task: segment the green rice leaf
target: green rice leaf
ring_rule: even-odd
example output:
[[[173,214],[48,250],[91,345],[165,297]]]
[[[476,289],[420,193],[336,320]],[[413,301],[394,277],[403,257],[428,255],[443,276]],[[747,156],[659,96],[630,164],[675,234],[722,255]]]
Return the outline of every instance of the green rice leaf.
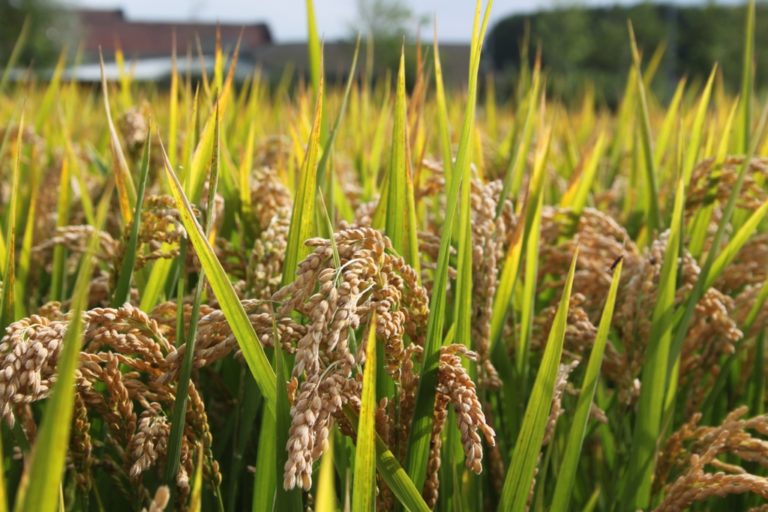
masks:
[[[0,93],[4,90],[9,78],[11,70],[15,68],[22,50],[26,44],[28,39],[31,21],[31,17],[27,16],[22,25],[21,29],[3,69],[2,75],[0,77]]]
[[[176,35],[174,31],[172,46],[172,61],[171,80],[169,93],[168,134],[168,151],[170,164],[175,168],[178,162],[177,156],[178,138],[178,116],[179,94],[179,83],[177,59],[177,50]]]
[[[137,259],[138,239],[141,222],[141,210],[149,172],[150,152],[151,141],[150,137],[151,129],[151,123],[147,130],[147,136],[145,140],[140,173],[139,188],[129,236],[127,242],[118,276],[117,285],[114,292],[112,302],[112,307],[117,308],[121,306],[129,300],[133,270]]]
[[[438,353],[443,342],[450,249],[454,231],[454,218],[459,210],[459,189],[462,180],[458,176],[468,175],[470,137],[474,120],[477,86],[477,77],[483,40],[489,17],[492,0],[488,4],[480,22],[481,2],[477,0],[470,58],[469,81],[467,106],[455,168],[456,178],[451,180],[447,196],[447,202],[430,305],[424,354],[424,362],[418,389],[414,420],[411,430],[408,455],[408,474],[412,477],[417,488],[421,488],[425,480],[430,440],[431,423],[437,374]]]
[[[194,359],[197,328],[200,314],[200,309],[206,277],[205,267],[200,272],[192,299],[192,306],[189,329],[183,329],[183,317],[179,318],[186,347],[178,377],[167,450],[166,472],[165,477],[167,485],[172,485],[176,478],[179,469],[186,419],[189,387]],[[207,219],[204,233],[209,242],[213,224],[213,215],[220,171],[220,131],[217,111],[216,118],[214,144],[210,175],[208,200],[206,205]],[[185,262],[180,258],[179,265],[183,268]],[[148,151],[145,150],[146,163],[148,164]],[[137,204],[141,203],[142,190]],[[137,215],[140,209],[137,205]],[[142,180],[147,180],[145,175]],[[183,256],[187,251],[182,251]]]
[[[259,512],[273,510],[277,488],[283,484],[277,479],[276,462],[277,447],[276,438],[276,421],[268,414],[262,414],[257,450],[257,456],[254,475],[254,484],[251,512]]]
[[[60,93],[61,87],[61,78],[66,65],[67,49],[63,48],[61,51],[52,75],[46,89],[46,91],[36,111],[36,115],[34,125],[35,130],[40,132],[48,119]]]
[[[288,237],[288,241],[283,269],[282,284],[287,284],[293,281],[298,264],[308,252],[303,242],[315,235],[316,230],[315,221],[315,205],[317,182],[317,172],[320,146],[321,123],[323,115],[323,81],[321,76],[315,109],[314,120],[307,149],[301,170],[300,180],[294,200]]]
[[[704,89],[700,97],[693,124],[690,130],[690,138],[688,142],[686,150],[683,174],[684,178],[684,185],[688,185],[701,151],[701,140],[714,82],[717,72],[717,65],[715,65],[710,73]]]
[[[443,169],[448,181],[452,175],[452,153],[449,122],[446,98],[444,86],[437,34],[437,22],[435,20],[433,40],[435,91],[435,98],[437,106],[437,126],[442,154],[443,165]]]
[[[526,99],[526,111],[515,153],[508,166],[504,178],[501,199],[498,204],[496,213],[497,217],[502,213],[504,201],[511,194],[513,198],[517,198],[523,181],[523,177],[533,135],[534,123],[539,103],[539,92],[541,79],[540,70],[540,62],[537,58],[531,86]]]
[[[60,228],[67,225],[69,216],[70,189],[69,182],[69,159],[64,158],[62,162],[59,181],[60,185],[57,206],[57,216],[56,227]],[[51,278],[51,287],[50,294],[51,300],[63,300],[64,291],[65,263],[65,247],[58,245],[54,247],[53,256],[53,260]]]
[[[6,326],[15,320],[15,277],[16,257],[15,253],[16,225],[20,200],[20,188],[21,176],[20,165],[22,149],[22,139],[24,124],[24,116],[22,112],[18,126],[13,163],[13,170],[9,203],[7,209],[7,222],[5,239],[7,244],[3,266],[3,282],[2,295],[0,295],[0,332],[4,332]]]
[[[109,133],[112,152],[116,164],[115,173],[115,182],[117,187],[119,203],[124,225],[130,225],[132,218],[133,210],[136,200],[136,192],[131,173],[116,130],[111,114],[109,102],[108,88],[105,74],[103,57],[100,52],[101,84],[102,92]]]
[[[579,216],[586,205],[589,193],[593,186],[599,163],[603,155],[605,147],[605,137],[602,131],[598,136],[594,144],[584,159],[578,170],[571,179],[571,184],[568,189],[563,195],[560,203],[563,208],[572,208],[575,214]]]
[[[623,482],[624,488],[624,507],[645,508],[649,506],[654,462],[654,458],[657,452],[656,444],[660,434],[663,410],[667,387],[667,369],[670,362],[670,349],[673,335],[671,317],[673,312],[677,283],[681,236],[681,225],[685,196],[683,180],[678,180],[670,232],[660,273],[656,304],[653,311],[651,325],[651,332],[641,379],[642,385],[639,399],[638,412],[636,417],[627,474]]]
[[[321,459],[315,502],[315,512],[337,512],[337,506],[334,473],[334,431],[332,430],[329,435],[328,446]]]
[[[352,510],[374,510],[375,506],[376,487],[375,442],[376,435],[375,426],[375,420],[377,404],[376,399],[376,378],[377,366],[376,359],[377,355],[376,342],[376,317],[375,313],[371,316],[366,345],[366,359],[364,368],[361,401],[361,409],[357,431],[357,439],[355,453],[355,470],[353,483]]]
[[[290,404],[287,391],[287,383],[289,378],[290,362],[286,357],[281,346],[277,343],[274,350],[277,393],[277,406],[273,441],[277,448],[274,460],[275,466],[273,466],[276,475],[282,475],[288,456],[287,449],[289,432],[291,424]],[[301,489],[295,488],[289,491],[284,489],[279,478],[275,478],[277,482],[275,496],[274,510],[303,510]],[[277,326],[273,315],[273,333],[274,339],[278,339]]]
[[[124,110],[129,109],[133,103],[131,96],[131,88],[132,74],[126,70],[124,55],[118,42],[116,45],[115,54],[115,61],[118,71],[118,77],[120,84],[120,93],[119,97],[120,107]]]
[[[679,81],[674,94],[668,106],[664,120],[658,135],[654,149],[654,157],[657,170],[662,163],[663,158],[667,153],[667,148],[672,138],[673,133],[678,133],[674,130],[679,127],[679,112],[686,83],[685,77]]]
[[[333,199],[336,194],[334,194],[334,175],[330,172],[329,163],[333,152],[334,144],[340,128],[341,123],[345,116],[349,99],[355,80],[360,44],[359,35],[356,43],[352,61],[340,107],[332,128],[323,146],[322,155],[318,164],[317,175],[317,180],[324,184],[322,189],[329,198]],[[330,201],[328,216],[332,225],[335,217],[333,212],[334,204]],[[342,193],[339,199],[346,199]]]
[[[200,447],[197,452],[197,462],[195,466],[195,470],[192,485],[190,500],[188,510],[191,512],[200,512],[202,504],[202,483],[203,461],[203,451]]]
[[[5,471],[0,471],[0,512],[7,512],[8,508],[6,486],[6,482]],[[3,448],[2,435],[0,435],[0,453],[4,453]]]
[[[233,51],[232,59],[226,79],[212,109],[211,115],[206,122],[199,137],[198,142],[192,157],[188,172],[184,174],[184,193],[193,201],[197,201],[201,195],[207,168],[211,160],[214,143],[216,125],[220,122],[219,117],[225,112],[231,97],[242,34],[241,34]]]
[[[571,495],[577,472],[583,444],[586,436],[589,416],[594,399],[609,333],[620,280],[623,263],[623,257],[619,256],[603,310],[595,339],[582,383],[563,458],[556,483],[550,510],[567,510],[571,501]]]
[[[670,349],[671,355],[668,376],[673,371],[674,365],[680,355],[687,332],[693,317],[696,306],[707,289],[706,284],[717,277],[711,278],[710,274],[721,250],[721,242],[728,226],[730,225],[743,184],[758,143],[755,139],[742,163],[735,181],[731,187],[731,191],[718,223],[718,227],[712,239],[709,251],[692,290],[682,306],[677,310],[675,318],[675,335]],[[758,125],[757,133],[761,133],[768,120],[768,104],[762,112]],[[749,234],[737,232],[735,244],[744,243],[739,241]],[[761,207],[756,214],[760,213]],[[725,252],[727,254],[733,250]]]
[[[745,154],[749,152],[751,148],[751,116],[754,74],[755,28],[755,0],[749,0],[747,4],[745,33],[742,69],[742,77],[740,101],[741,105],[741,114],[740,137],[741,142],[740,150]]]
[[[711,267],[704,285],[705,290],[711,287],[724,270],[734,259],[749,239],[757,232],[757,228],[766,216],[768,212],[768,201],[765,201],[760,207],[751,214],[747,220],[730,239],[724,248],[719,251],[717,256]]]
[[[494,301],[491,322],[491,346],[495,346],[501,334],[505,320],[512,303],[512,298],[524,251],[537,215],[542,212],[536,208],[543,190],[544,177],[551,139],[551,131],[547,130],[540,139],[536,149],[535,161],[532,178],[529,182],[526,198],[521,216],[524,221],[517,224],[510,244],[505,255]]]
[[[525,510],[545,432],[563,348],[570,298],[578,255],[578,249],[573,256],[565,286],[560,301],[545,347],[543,356],[525,412],[522,425],[511,458],[512,463],[507,471],[498,510],[503,511],[521,511]]]
[[[641,137],[645,166],[646,189],[645,189],[647,213],[647,230],[651,235],[657,232],[661,227],[661,220],[659,211],[657,179],[658,173],[653,148],[653,142],[648,105],[645,86],[643,82],[640,58],[631,21],[628,23],[634,67],[636,71],[637,87],[639,100],[638,104],[641,127]]]
[[[231,328],[236,340],[265,400],[270,415],[275,415],[275,374],[265,354],[260,342],[226,273],[193,213],[192,208],[169,162],[164,148],[161,143],[161,147],[170,188],[190,241],[208,278],[210,285]]]
[[[307,44],[310,73],[310,77],[316,101],[319,101],[319,95],[323,94],[322,83],[322,48],[318,34],[317,25],[313,0],[306,0],[307,26],[308,37]]]
[[[111,191],[105,194],[99,207],[97,230],[90,237],[86,256],[82,260],[69,313],[69,322],[57,363],[57,378],[50,397],[47,401],[40,426],[20,483],[14,508],[15,512],[55,512],[59,506],[59,490],[64,474],[66,456],[69,446],[75,391],[76,370],[78,366],[84,325],[83,313],[87,307],[94,258],[89,255],[97,251],[99,241],[98,232],[105,219]]]
[[[543,205],[543,195],[539,194],[535,207],[531,227],[526,238],[525,250],[526,256],[525,274],[523,280],[523,292],[520,316],[520,334],[516,342],[515,360],[518,374],[523,376],[523,382],[526,382],[525,373],[528,366],[528,355],[534,322],[537,284],[541,220]]]
[[[376,455],[377,469],[382,478],[398,500],[409,512],[425,512],[430,510],[423,499],[410,477],[401,466],[393,454],[386,446],[379,436],[376,434]]]
[[[375,218],[383,220],[385,234],[391,239],[394,249],[405,258],[406,262],[419,272],[419,263],[415,204],[414,199],[413,181],[408,149],[407,102],[405,82],[405,63],[404,48],[401,48],[396,93],[390,162],[384,181],[385,185],[376,214]]]
[[[426,512],[430,510],[411,478],[379,435],[374,431],[376,454],[376,466],[379,474],[401,504],[410,512]],[[358,428],[359,419],[356,414],[346,406],[344,412],[353,428]]]

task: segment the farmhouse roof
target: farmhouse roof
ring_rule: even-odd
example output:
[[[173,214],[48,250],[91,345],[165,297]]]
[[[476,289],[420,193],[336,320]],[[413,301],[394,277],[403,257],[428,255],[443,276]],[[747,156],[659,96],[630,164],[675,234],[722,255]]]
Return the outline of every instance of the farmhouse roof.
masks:
[[[83,50],[89,55],[97,55],[100,46],[105,55],[110,55],[120,47],[128,60],[171,55],[173,44],[174,32],[179,53],[185,53],[188,48],[195,52],[198,37],[203,54],[211,54],[215,47],[217,27],[220,32],[223,47],[234,46],[242,30],[241,53],[249,53],[261,46],[272,44],[272,35],[267,25],[263,23],[236,24],[230,23],[166,22],[131,20],[126,18],[121,9],[103,10],[80,9],[75,12],[78,21]]]

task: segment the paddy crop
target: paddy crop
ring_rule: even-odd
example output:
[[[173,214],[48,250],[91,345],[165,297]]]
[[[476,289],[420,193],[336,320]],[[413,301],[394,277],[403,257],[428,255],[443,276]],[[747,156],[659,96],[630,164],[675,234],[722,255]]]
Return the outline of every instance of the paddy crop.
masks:
[[[490,7],[477,4],[465,90],[449,90],[443,85],[438,44],[418,44],[414,64],[402,58],[396,75],[375,77],[359,41],[347,84],[327,87],[312,6],[308,0],[310,80],[270,84],[259,72],[236,84],[237,48],[217,47],[215,71],[199,80],[173,72],[168,89],[134,81],[126,68],[118,82],[89,87],[63,79],[64,53],[50,80],[0,80],[0,406],[3,463],[0,510],[348,510],[765,510],[768,497],[768,417],[765,413],[765,331],[768,326],[768,140],[765,129],[768,107],[753,90],[754,2],[745,9],[742,87],[736,96],[725,89],[716,62],[707,81],[680,81],[670,102],[661,102],[650,87],[660,56],[636,45],[629,25],[626,44],[634,59],[619,108],[611,112],[588,93],[579,100],[547,97],[547,73],[537,58],[525,59],[511,97],[496,97],[491,76],[479,97],[482,48]],[[406,63],[415,70],[406,89]]]

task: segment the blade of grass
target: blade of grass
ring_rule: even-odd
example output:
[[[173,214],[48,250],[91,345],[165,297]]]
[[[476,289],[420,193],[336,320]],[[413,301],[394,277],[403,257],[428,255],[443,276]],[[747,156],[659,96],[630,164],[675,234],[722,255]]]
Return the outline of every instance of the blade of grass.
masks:
[[[571,185],[563,195],[560,203],[563,208],[572,208],[575,215],[580,216],[586,204],[589,193],[593,186],[599,163],[603,155],[605,147],[605,137],[603,132],[600,132],[594,145],[584,159],[582,164],[579,168],[579,172],[575,173],[571,180]]]
[[[39,134],[42,130],[44,125],[48,119],[60,93],[61,85],[61,78],[65,68],[66,63],[67,51],[66,47],[61,49],[55,68],[46,88],[46,91],[39,105],[36,109],[36,114],[33,126]]]
[[[408,456],[408,472],[417,488],[421,488],[425,480],[430,440],[432,415],[434,404],[434,390],[436,386],[438,354],[443,341],[443,330],[445,318],[447,281],[451,241],[454,233],[454,220],[459,200],[460,175],[469,174],[465,169],[469,167],[469,148],[474,118],[477,89],[477,77],[483,40],[492,4],[492,0],[487,4],[485,12],[480,23],[481,1],[476,2],[473,35],[470,56],[469,83],[467,104],[455,169],[456,178],[451,180],[448,192],[447,203],[430,305],[421,379],[418,388],[414,420],[410,434]]]
[[[221,38],[221,28],[219,24],[217,24],[215,36],[214,66],[214,79],[215,93],[218,94],[222,91],[223,83],[224,58],[222,49]]]
[[[224,85],[217,98],[209,116],[199,136],[197,145],[194,151],[188,172],[184,174],[184,193],[193,201],[198,201],[201,196],[207,168],[211,160],[214,143],[216,124],[220,121],[219,117],[226,113],[226,108],[232,95],[232,91],[242,34],[238,38],[233,54],[229,70]]]
[[[730,225],[743,184],[758,142],[755,140],[743,161],[720,219],[708,253],[692,291],[685,300],[684,305],[676,313],[675,319],[676,329],[675,336],[672,342],[671,351],[672,357],[670,361],[675,363],[680,355],[685,337],[694,313],[696,305],[706,291],[706,283],[715,281],[719,275],[712,273],[712,269],[722,249],[721,242],[727,228]],[[768,119],[768,105],[766,105],[762,112],[758,125],[757,133],[762,133]],[[667,374],[672,371],[673,367],[671,363]],[[720,270],[724,269],[721,265]]]
[[[578,248],[574,254],[560,301],[545,347],[542,359],[526,409],[522,425],[510,460],[514,462],[507,471],[498,510],[503,511],[524,511],[534,477],[536,465],[542,446],[563,348],[571,292],[578,255]]]
[[[113,295],[112,304],[112,308],[118,308],[128,301],[130,297],[131,281],[137,256],[138,242],[139,233],[141,222],[141,212],[149,171],[151,138],[150,140],[151,128],[151,123],[149,123],[142,156],[139,185],[131,227],[119,273],[116,287]]]
[[[693,123],[690,130],[690,138],[687,144],[683,174],[685,187],[689,184],[693,170],[697,162],[701,149],[701,140],[714,82],[717,72],[717,65],[715,65],[710,73],[704,89],[700,97]]]
[[[376,444],[376,466],[379,474],[402,505],[410,512],[426,512],[430,510],[411,478],[385,443],[378,434],[374,432]],[[353,427],[357,429],[359,418],[350,408],[345,408],[344,412]]]
[[[27,316],[27,304],[29,295],[27,291],[27,282],[32,262],[32,247],[35,234],[36,218],[40,188],[40,169],[34,165],[29,165],[25,174],[28,182],[29,198],[27,204],[25,218],[23,224],[23,234],[20,254],[15,265],[18,269],[15,279],[15,295],[19,299],[15,301],[15,318],[21,318]],[[24,214],[20,210],[19,215]]]
[[[446,98],[444,86],[437,34],[437,20],[435,17],[434,26],[433,42],[435,89],[435,98],[437,109],[437,126],[443,162],[443,169],[448,183],[452,175],[452,153],[449,122]]]
[[[345,116],[350,94],[356,78],[356,71],[359,53],[360,41],[360,37],[358,36],[356,43],[352,61],[344,92],[339,110],[331,130],[323,146],[322,155],[319,162],[317,172],[317,181],[323,184],[322,190],[329,199],[328,204],[328,214],[332,226],[335,218],[333,197],[334,199],[334,177],[328,165],[333,154],[334,145],[341,123]]]
[[[525,116],[514,156],[510,161],[504,176],[503,186],[496,212],[497,217],[501,214],[505,200],[511,195],[517,198],[523,179],[523,175],[529,152],[533,134],[534,121],[539,103],[539,91],[541,79],[540,70],[540,61],[537,57],[534,69],[531,87],[527,94]]]
[[[707,289],[713,285],[715,281],[732,261],[750,238],[757,232],[757,228],[766,216],[768,212],[768,201],[765,201],[758,209],[753,212],[747,220],[730,239],[725,247],[718,251],[718,255],[713,263],[704,285],[704,289]]]
[[[199,274],[197,284],[194,291],[189,329],[185,330],[186,348],[179,373],[168,442],[165,480],[168,485],[172,486],[179,470],[184,428],[186,420],[188,393],[194,359],[196,332],[200,314],[200,309],[206,278],[206,272],[204,267]],[[206,208],[207,215],[204,235],[207,242],[213,226],[213,214],[220,170],[220,130],[218,121],[219,117],[217,111],[214,142],[215,146],[212,151],[212,158],[208,197]],[[145,150],[146,161],[148,164],[148,150]],[[180,262],[182,273],[184,262]],[[137,215],[140,211],[140,206],[137,206]],[[170,166],[169,159],[166,164]]]
[[[516,282],[520,268],[523,254],[537,213],[536,207],[543,190],[543,180],[551,139],[551,132],[548,128],[539,140],[537,145],[534,164],[533,175],[529,183],[525,199],[520,217],[525,222],[519,222],[514,231],[512,242],[509,246],[502,265],[502,269],[494,299],[491,321],[491,344],[494,348],[501,335],[506,318],[511,305]]]
[[[609,333],[624,260],[620,259],[614,270],[611,283],[603,310],[595,339],[581,387],[564,454],[556,482],[550,510],[567,510],[571,501],[571,495],[575,480],[588,423],[590,410],[593,403]]]
[[[689,233],[690,231],[688,249],[692,255],[698,259],[701,256],[708,233],[708,229],[712,213],[714,209],[714,205],[710,204],[702,207],[694,215],[694,219],[690,222]],[[736,101],[730,110],[723,129],[723,133],[720,146],[715,157],[715,161],[720,162],[724,160],[727,154],[730,139],[730,135],[738,105],[738,101]]]
[[[755,0],[749,0],[747,4],[745,27],[745,41],[743,54],[741,92],[740,96],[741,102],[741,124],[740,128],[742,144],[740,150],[746,155],[751,149],[750,131],[751,133],[751,109],[752,109],[754,53],[755,49]]]
[[[329,435],[328,446],[321,459],[320,467],[319,480],[317,486],[315,505],[316,512],[337,512],[337,502],[335,489],[334,466],[334,432],[332,429]]]
[[[306,0],[307,26],[308,39],[307,45],[311,82],[316,102],[319,98],[319,95],[323,94],[323,90],[321,85],[322,77],[322,50],[320,40],[318,34],[317,25],[313,0]]]
[[[121,48],[119,41],[116,41],[115,54],[115,61],[118,72],[118,78],[120,85],[120,93],[118,97],[121,109],[128,110],[133,103],[130,92],[132,77],[132,71],[126,69],[124,54]]]
[[[239,496],[242,491],[240,486],[245,454],[253,438],[253,430],[258,420],[261,409],[261,398],[258,392],[258,387],[248,371],[241,372],[240,385],[238,396],[238,406],[235,437],[230,467],[230,474],[234,475],[227,484],[226,511],[235,512]],[[279,393],[277,399],[279,404]]]
[[[24,126],[24,114],[22,113],[19,122],[13,159],[13,166],[10,196],[7,212],[6,238],[7,243],[3,272],[3,283],[2,296],[0,296],[0,332],[4,332],[6,327],[14,320],[15,314],[15,288],[16,246],[15,242],[16,225],[20,200],[21,160]]]
[[[13,158],[13,173],[11,179],[11,195],[8,203],[6,232],[5,239],[8,243],[5,253],[5,259],[3,263],[3,292],[0,298],[0,332],[4,332],[6,326],[12,322],[15,314],[14,297],[16,270],[16,218],[19,207],[19,198],[21,183],[21,155],[24,130],[24,113],[22,112],[16,134],[16,141]]]
[[[179,95],[177,55],[177,47],[176,34],[174,29],[172,36],[172,60],[171,81],[169,94],[168,133],[168,153],[171,164],[175,169],[177,164],[178,130],[178,113]]]
[[[0,512],[7,512],[8,508],[7,496],[6,487],[6,480],[5,471],[0,471]],[[4,454],[3,447],[2,436],[2,432],[0,432],[0,454]]]
[[[189,238],[207,276],[211,287],[232,330],[237,342],[266,402],[269,413],[274,416],[275,408],[275,374],[265,354],[260,342],[224,269],[216,256],[201,227],[195,218],[189,201],[184,194],[182,187],[169,162],[162,142],[160,146],[162,152],[170,188]]]
[[[640,57],[631,21],[628,21],[628,27],[634,67],[636,71],[637,87],[639,100],[638,104],[639,114],[641,124],[640,129],[645,166],[646,188],[646,203],[647,211],[646,228],[650,235],[649,239],[653,238],[654,234],[662,227],[658,202],[657,171],[656,161],[653,150],[653,140],[645,86],[642,73]]]
[[[290,404],[287,389],[291,361],[286,358],[280,343],[276,343],[274,352],[277,394],[276,417],[274,422],[275,426],[275,435],[274,439],[277,449],[273,463],[273,467],[276,475],[281,475],[285,467],[288,457],[287,449],[288,443],[288,435],[291,424]],[[298,487],[288,491],[283,488],[278,477],[276,488],[274,510],[303,510],[302,493]],[[273,339],[278,340],[279,338],[276,320],[273,313],[272,319],[273,333]]]
[[[376,486],[376,467],[374,462],[376,450],[375,443],[375,418],[377,405],[376,400],[376,326],[374,313],[371,318],[365,351],[366,355],[361,396],[361,409],[358,424],[355,454],[355,469],[353,483],[352,510],[374,510],[375,506]]]
[[[679,119],[679,111],[686,83],[686,79],[684,78],[679,81],[672,99],[668,107],[660,130],[657,138],[654,153],[655,165],[657,169],[661,166],[663,158],[667,153],[667,147],[672,139],[673,130],[678,127]]]
[[[131,173],[114,124],[112,119],[109,102],[109,97],[107,83],[105,74],[103,57],[100,52],[101,85],[104,104],[110,138],[110,143],[113,156],[116,162],[115,175],[115,182],[117,187],[119,203],[124,225],[130,225],[132,218],[132,209],[136,201],[136,192]]]
[[[526,238],[525,249],[525,272],[523,280],[523,291],[519,325],[520,325],[520,334],[517,340],[515,354],[516,369],[522,384],[527,382],[526,374],[529,364],[528,355],[534,322],[537,284],[541,220],[543,205],[543,195],[538,193],[538,199],[535,204],[531,228]]]
[[[203,461],[203,451],[202,447],[198,447],[195,467],[189,504],[188,508],[189,512],[200,512],[202,504],[202,483]]]
[[[282,483],[278,481],[275,463],[277,451],[276,434],[276,421],[267,414],[262,414],[261,425],[257,449],[257,457],[254,478],[254,487],[251,508],[252,512],[270,511],[274,509],[275,494],[278,488]]]
[[[394,249],[405,258],[406,262],[414,268],[418,268],[418,247],[414,247],[412,240],[415,235],[415,213],[412,201],[413,191],[413,184],[410,174],[407,147],[408,143],[407,122],[407,105],[405,81],[405,61],[404,48],[401,48],[398,73],[390,161],[389,169],[384,179],[386,184],[379,205],[384,211],[382,216],[384,221],[384,232],[391,239]]]
[[[92,276],[94,258],[89,256],[97,251],[99,241],[98,232],[106,217],[111,191],[103,197],[99,208],[98,225],[89,239],[87,254],[83,257],[76,283],[69,316],[69,324],[64,336],[62,348],[57,361],[57,377],[51,395],[46,404],[40,428],[19,485],[14,510],[18,512],[55,512],[59,505],[59,488],[64,474],[66,455],[68,449],[74,400],[76,371],[78,366],[84,320],[83,313],[87,306],[89,286]]]
[[[307,148],[302,165],[300,181],[293,204],[284,264],[283,269],[282,284],[285,285],[293,281],[298,263],[308,253],[308,249],[303,245],[304,241],[313,236],[316,230],[315,221],[315,203],[317,183],[317,172],[320,147],[320,137],[323,106],[323,80],[321,76],[319,85],[313,123]]]
[[[251,222],[252,216],[252,205],[250,176],[253,165],[253,156],[255,133],[255,124],[250,124],[246,140],[246,143],[239,168],[239,183],[240,201],[243,215],[247,220],[244,224],[245,229],[252,230]]]
[[[664,402],[667,386],[667,369],[670,359],[670,350],[673,333],[670,319],[673,312],[677,282],[681,237],[681,222],[685,196],[683,180],[678,180],[670,232],[660,273],[656,304],[653,310],[649,343],[646,353],[646,362],[643,367],[638,411],[635,422],[627,474],[624,482],[624,507],[645,508],[649,506],[654,462],[660,433]]]
[[[2,227],[2,223],[0,221],[0,261],[4,262],[6,258],[6,242]],[[11,130],[6,130],[0,143],[0,159],[4,156],[6,148],[10,140]]]
[[[0,93],[4,90],[9,78],[11,70],[15,67],[21,53],[28,39],[31,21],[31,17],[26,16],[18,36],[16,40],[3,70],[2,76],[0,76]]]

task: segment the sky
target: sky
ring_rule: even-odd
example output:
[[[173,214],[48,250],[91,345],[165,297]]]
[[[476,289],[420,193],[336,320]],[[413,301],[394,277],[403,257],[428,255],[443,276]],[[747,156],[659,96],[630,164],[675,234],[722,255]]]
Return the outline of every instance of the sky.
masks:
[[[231,22],[245,24],[262,21],[268,23],[276,42],[300,41],[306,38],[305,0],[64,0],[66,4],[92,8],[122,8],[129,19],[190,21]],[[475,1],[469,0],[408,0],[406,2],[417,16],[437,17],[439,38],[444,41],[466,41],[470,39]],[[355,20],[357,0],[314,0],[319,33],[325,40],[331,40],[348,37],[352,32],[351,27]],[[512,13],[527,12],[566,4],[569,0],[494,0],[490,24]],[[578,5],[586,5],[614,3],[629,4],[633,0],[577,0]],[[680,4],[695,4],[697,0],[676,0]],[[725,0],[731,3],[736,0]]]

